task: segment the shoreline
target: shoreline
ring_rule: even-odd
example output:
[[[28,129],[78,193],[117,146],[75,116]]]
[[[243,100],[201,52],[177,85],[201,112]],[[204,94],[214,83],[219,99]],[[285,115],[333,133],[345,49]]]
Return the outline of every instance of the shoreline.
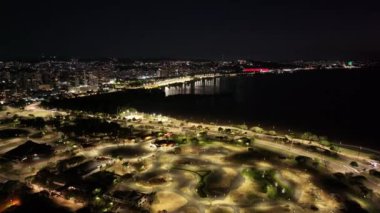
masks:
[[[216,127],[230,128],[234,128],[239,129],[243,131],[250,131],[251,128],[259,127],[263,129],[263,131],[267,133],[271,131],[275,131],[276,136],[288,137],[286,136],[294,137],[299,139],[304,132],[297,131],[289,128],[287,132],[284,128],[275,127],[270,128],[269,125],[261,124],[252,122],[246,123],[242,123],[240,124],[229,121],[230,122],[224,121],[212,121],[208,120],[208,121],[190,118],[191,119],[187,119],[175,116],[160,114],[157,115],[161,116],[166,117],[170,119],[179,121],[184,122],[192,123],[195,125],[204,125]],[[330,143],[336,146],[354,151],[358,151],[365,153],[369,153],[377,155],[380,157],[380,152],[371,147],[355,144],[344,142],[343,143],[332,140],[327,139]],[[74,111],[75,113],[76,110],[65,109],[61,110],[52,110],[46,107],[42,107],[40,102],[36,102],[38,103],[33,103],[24,108],[29,108],[28,112],[35,111],[41,111],[48,114],[52,116],[56,113],[65,114],[69,113],[64,110]],[[142,116],[150,116],[151,113],[137,111],[136,114],[140,114]],[[241,128],[244,124],[248,129]],[[115,114],[109,114],[119,116],[116,112]],[[95,113],[93,112],[85,111],[88,113]],[[290,130],[290,134],[286,133]]]

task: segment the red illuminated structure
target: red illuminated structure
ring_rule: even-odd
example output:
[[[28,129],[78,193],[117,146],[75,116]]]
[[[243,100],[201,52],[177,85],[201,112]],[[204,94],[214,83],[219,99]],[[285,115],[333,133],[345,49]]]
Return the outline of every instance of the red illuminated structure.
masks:
[[[267,68],[245,68],[244,67],[243,72],[250,73],[254,72],[258,72],[262,73],[269,72],[269,69]]]

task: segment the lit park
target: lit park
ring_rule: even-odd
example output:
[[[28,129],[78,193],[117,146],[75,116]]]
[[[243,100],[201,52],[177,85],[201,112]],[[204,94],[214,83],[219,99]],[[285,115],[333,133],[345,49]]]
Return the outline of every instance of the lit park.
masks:
[[[169,0],[161,1],[83,0],[77,1],[20,0],[0,2],[0,213],[266,213],[380,213],[380,201],[379,83],[380,59],[380,1],[368,0],[285,0],[193,0],[189,1]]]
[[[83,211],[104,212],[332,212],[340,211],[375,212],[379,209],[379,186],[378,155],[370,150],[356,149],[349,149],[330,142],[325,138],[309,133],[289,135],[266,130],[257,126],[237,125],[228,126],[185,121],[161,115],[140,113],[132,109],[122,110],[119,114],[91,113],[75,111],[51,111],[34,105],[33,109],[23,110],[7,107],[1,111],[2,126],[0,130],[1,168],[2,212],[23,211],[29,208],[63,212]],[[41,115],[45,112],[45,116],[35,117],[34,113]]]

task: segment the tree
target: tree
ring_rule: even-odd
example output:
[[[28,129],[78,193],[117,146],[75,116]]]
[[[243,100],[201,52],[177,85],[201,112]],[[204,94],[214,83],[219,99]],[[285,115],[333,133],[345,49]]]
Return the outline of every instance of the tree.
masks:
[[[380,178],[380,172],[374,169],[371,169],[369,172],[369,174],[378,178]]]
[[[248,130],[248,127],[245,123],[241,125],[238,125],[238,128],[245,130]]]
[[[323,139],[319,141],[320,144],[324,146],[329,147],[331,146],[331,144],[328,140],[324,139]]]
[[[199,137],[203,138],[207,137],[207,131],[203,131],[201,132],[200,132],[196,135]]]
[[[358,167],[359,166],[357,162],[353,161],[349,164],[353,167]]]
[[[262,134],[260,133],[264,133],[264,129],[260,127],[256,126],[254,128],[253,126],[250,130],[254,132]]]
[[[228,134],[231,134],[232,132],[232,130],[228,128],[229,129],[225,129],[224,132]]]

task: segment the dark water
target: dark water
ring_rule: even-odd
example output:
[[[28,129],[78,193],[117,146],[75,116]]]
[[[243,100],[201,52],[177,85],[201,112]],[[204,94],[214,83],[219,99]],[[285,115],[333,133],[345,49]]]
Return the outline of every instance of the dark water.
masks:
[[[261,74],[249,76],[224,77],[213,79],[201,80],[189,83],[173,85],[157,90],[136,90],[54,102],[51,104],[56,107],[81,109],[95,111],[116,112],[119,107],[127,106],[136,108],[140,111],[159,113],[186,119],[195,120],[254,125],[260,125],[284,131],[290,129],[297,132],[303,132],[308,131],[325,136],[335,141],[360,145],[375,148],[380,148],[377,134],[379,130],[379,109],[378,98],[380,89],[379,80],[376,69],[359,70],[337,70],[307,71],[290,74]]]

